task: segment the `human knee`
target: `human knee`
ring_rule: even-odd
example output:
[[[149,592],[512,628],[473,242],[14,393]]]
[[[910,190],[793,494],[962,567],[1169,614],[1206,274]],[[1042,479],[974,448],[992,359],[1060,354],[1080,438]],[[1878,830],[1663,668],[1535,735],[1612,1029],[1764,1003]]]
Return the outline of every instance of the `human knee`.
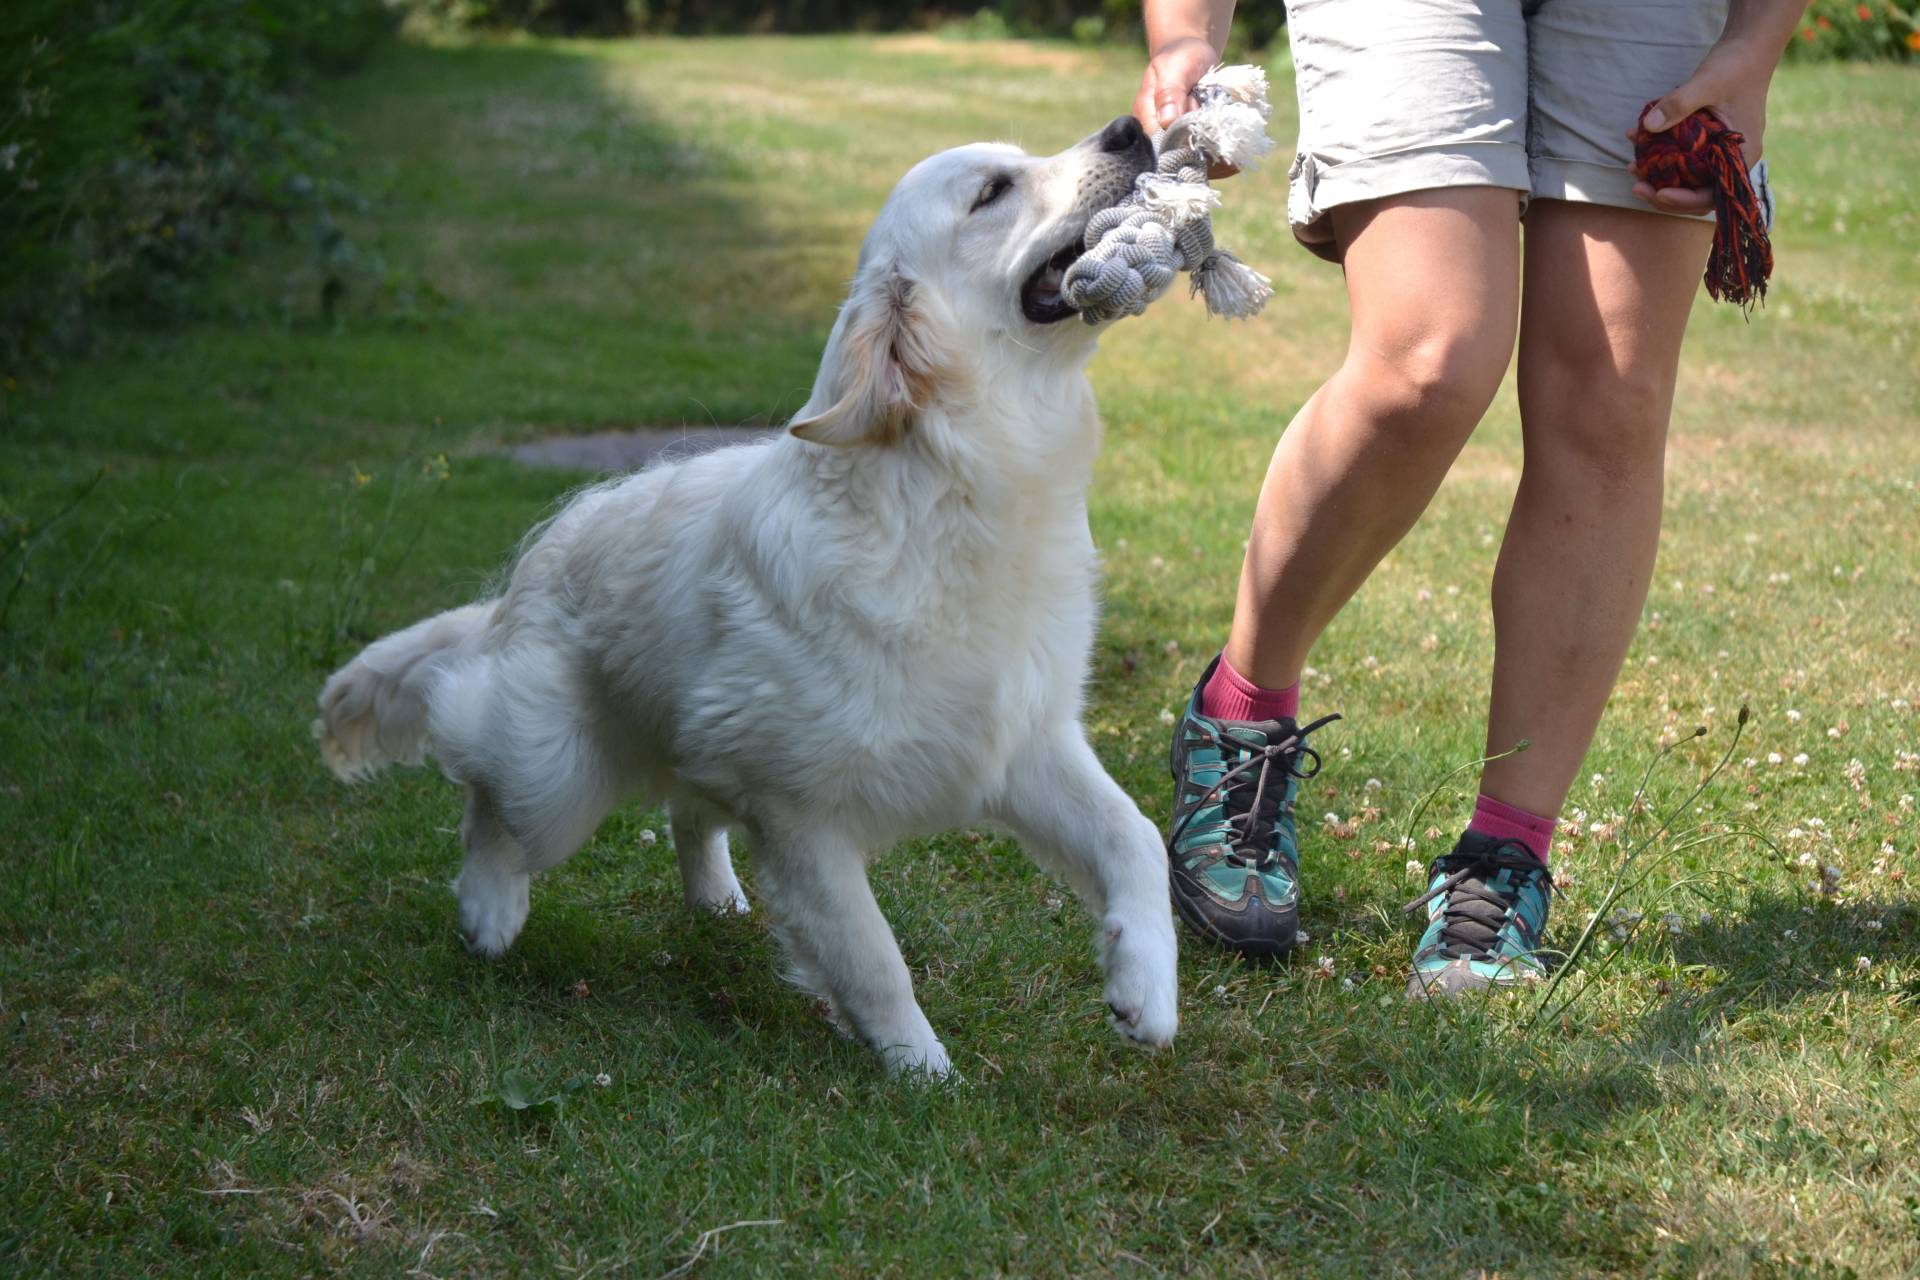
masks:
[[[1348,362],[1361,392],[1377,408],[1376,417],[1391,430],[1403,428],[1413,444],[1447,439],[1454,448],[1472,431],[1494,397],[1509,362],[1510,341],[1463,324],[1434,326],[1355,339],[1356,356]]]
[[[1673,388],[1672,376],[1664,371],[1622,367],[1600,352],[1549,361],[1529,361],[1521,369],[1521,403],[1525,426],[1528,463],[1577,468],[1596,484],[1633,484],[1661,475]]]

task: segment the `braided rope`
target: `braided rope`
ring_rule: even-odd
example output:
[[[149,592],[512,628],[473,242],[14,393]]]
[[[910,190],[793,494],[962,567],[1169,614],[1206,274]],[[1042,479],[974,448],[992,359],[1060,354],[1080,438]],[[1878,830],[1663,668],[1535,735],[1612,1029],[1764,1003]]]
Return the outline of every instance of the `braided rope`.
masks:
[[[1207,169],[1216,161],[1250,169],[1272,144],[1265,131],[1270,113],[1265,72],[1254,66],[1215,67],[1193,89],[1200,106],[1174,122],[1158,137],[1155,169],[1138,177],[1133,190],[1116,205],[1093,216],[1085,233],[1086,252],[1067,270],[1062,285],[1063,296],[1090,324],[1142,313],[1184,271],[1191,274],[1190,294],[1202,294],[1210,313],[1240,319],[1259,312],[1273,292],[1269,280],[1214,244],[1210,215],[1220,199],[1207,182]]]

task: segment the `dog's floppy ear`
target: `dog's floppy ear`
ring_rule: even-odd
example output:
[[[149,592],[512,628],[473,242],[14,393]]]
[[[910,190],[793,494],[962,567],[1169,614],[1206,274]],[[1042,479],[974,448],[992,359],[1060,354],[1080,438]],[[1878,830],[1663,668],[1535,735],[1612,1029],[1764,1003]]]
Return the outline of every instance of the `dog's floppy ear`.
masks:
[[[832,334],[812,399],[789,424],[789,432],[804,440],[838,446],[866,443],[892,444],[902,440],[935,397],[945,377],[946,359],[918,285],[894,269],[869,272],[856,286]]]

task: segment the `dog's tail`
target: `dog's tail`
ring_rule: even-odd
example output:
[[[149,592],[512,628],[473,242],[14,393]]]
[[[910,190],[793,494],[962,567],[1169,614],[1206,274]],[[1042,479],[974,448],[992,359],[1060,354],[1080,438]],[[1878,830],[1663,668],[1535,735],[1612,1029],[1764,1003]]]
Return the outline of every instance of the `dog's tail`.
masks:
[[[344,782],[358,781],[393,763],[421,764],[427,749],[428,703],[432,685],[445,660],[484,630],[498,603],[487,601],[442,613],[376,641],[328,679],[319,697],[319,714],[312,727],[327,767]]]

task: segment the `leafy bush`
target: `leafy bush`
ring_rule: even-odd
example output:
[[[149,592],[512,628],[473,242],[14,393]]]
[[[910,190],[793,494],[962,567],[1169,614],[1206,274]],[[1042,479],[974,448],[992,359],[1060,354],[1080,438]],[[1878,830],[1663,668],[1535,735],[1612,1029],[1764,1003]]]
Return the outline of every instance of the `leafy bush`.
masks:
[[[326,216],[327,183],[315,172],[321,143],[289,95],[309,74],[351,67],[388,27],[392,14],[383,0],[9,0],[0,10],[0,251],[8,266],[0,286],[0,371],[84,346],[94,314],[117,305],[147,316],[164,316],[178,306],[195,271],[231,248],[246,214],[313,223],[321,245],[337,253],[341,242]]]
[[[1805,13],[1788,48],[1788,57],[1810,60],[1843,59],[1909,59],[1920,53],[1920,0],[1814,0]]]

